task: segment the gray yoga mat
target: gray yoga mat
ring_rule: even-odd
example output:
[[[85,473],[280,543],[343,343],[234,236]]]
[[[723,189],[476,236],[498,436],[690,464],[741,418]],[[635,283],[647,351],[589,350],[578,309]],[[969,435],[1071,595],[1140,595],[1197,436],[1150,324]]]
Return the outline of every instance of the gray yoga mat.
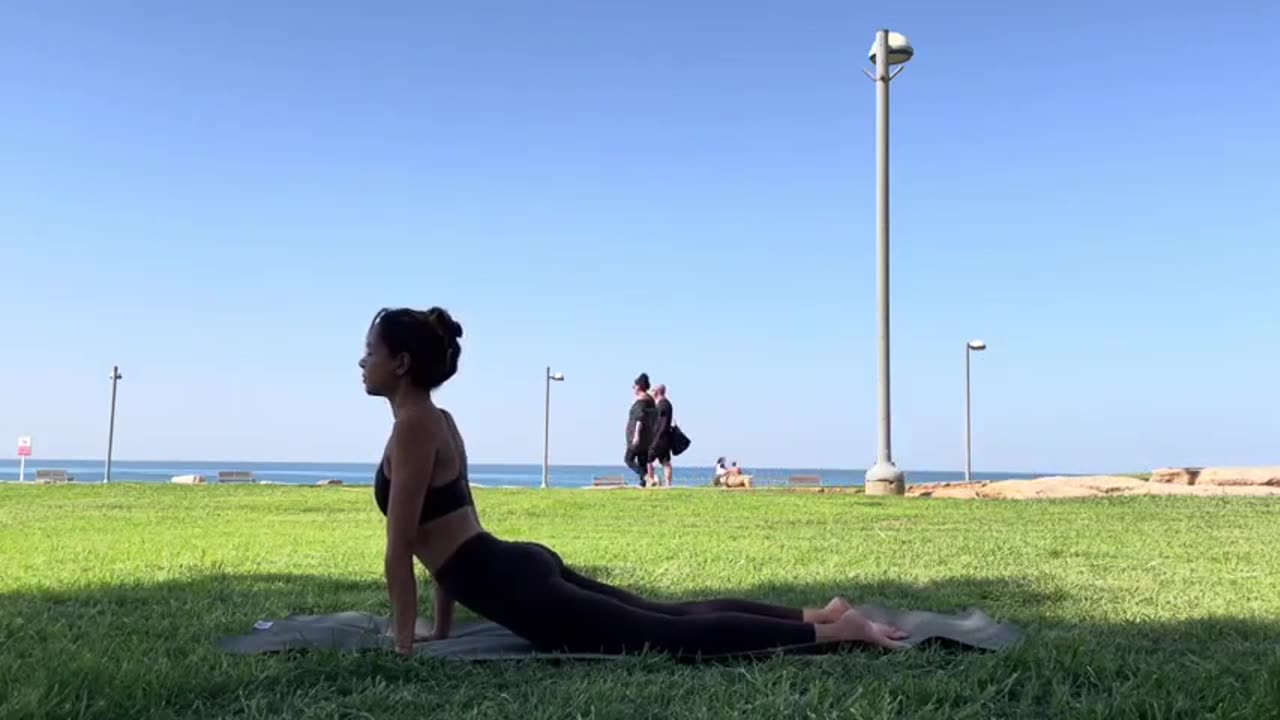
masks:
[[[391,647],[391,640],[383,635],[389,621],[385,618],[361,612],[342,612],[328,615],[296,615],[273,621],[259,621],[249,634],[221,639],[217,645],[228,653],[247,655],[303,650],[359,651]],[[1021,630],[1010,624],[996,622],[979,609],[951,615],[922,611],[899,611],[872,605],[858,607],[870,620],[894,625],[907,633],[906,644],[911,647],[933,641],[967,648],[996,651],[1011,646],[1023,637]],[[619,655],[538,651],[528,642],[495,623],[458,624],[448,639],[418,643],[415,655],[470,661],[488,661],[538,658],[549,659],[618,659]],[[784,654],[811,655],[831,652],[838,649],[832,646],[804,645],[757,653],[762,657]],[[705,661],[716,657],[702,656]]]

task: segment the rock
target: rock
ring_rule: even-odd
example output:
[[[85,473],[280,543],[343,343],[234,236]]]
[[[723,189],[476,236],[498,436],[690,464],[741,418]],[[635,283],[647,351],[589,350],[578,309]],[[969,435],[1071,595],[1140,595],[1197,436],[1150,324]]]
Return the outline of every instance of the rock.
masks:
[[[985,499],[1042,499],[1092,497],[1127,493],[1147,483],[1128,476],[1050,476],[1030,480],[993,483],[979,491],[978,496]]]
[[[980,490],[990,484],[989,482],[974,482],[968,483],[960,482],[948,483],[938,483],[911,485],[906,486],[905,494],[909,497],[963,499],[978,499]]]
[[[343,486],[343,481],[339,479],[325,479],[317,482],[316,484],[319,486]]]
[[[907,496],[932,498],[1026,500],[1081,498],[1142,495],[1241,496],[1259,496],[1280,497],[1280,486],[1256,485],[1205,485],[1201,479],[1196,485],[1143,481],[1127,476],[1093,476],[1089,477],[1045,477],[1032,480],[1016,480],[976,483],[958,483],[908,486]]]
[[[1268,467],[1215,467],[1202,469],[1195,484],[1214,486],[1259,486],[1280,487],[1280,466]]]
[[[1150,482],[1157,483],[1166,483],[1182,485],[1195,485],[1198,477],[1201,471],[1197,468],[1162,468],[1151,471]]]

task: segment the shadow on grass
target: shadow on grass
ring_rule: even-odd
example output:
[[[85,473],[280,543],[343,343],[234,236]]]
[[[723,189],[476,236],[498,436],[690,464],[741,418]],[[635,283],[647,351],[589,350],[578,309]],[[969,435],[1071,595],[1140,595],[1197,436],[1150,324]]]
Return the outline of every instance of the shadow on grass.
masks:
[[[386,615],[387,602],[382,582],[282,574],[215,574],[174,581],[109,587],[11,592],[0,598],[0,717],[272,716],[318,707],[389,717],[449,709],[469,716],[501,697],[513,704],[508,713],[494,704],[492,714],[503,716],[540,708],[533,716],[590,697],[596,712],[607,706],[664,708],[680,696],[690,715],[742,714],[783,694],[787,707],[877,717],[913,716],[1136,717],[1265,717],[1280,705],[1280,622],[1226,618],[1120,623],[1063,618],[1063,593],[1014,578],[950,578],[924,584],[852,581],[844,585],[772,584],[698,592],[697,597],[734,596],[788,604],[821,604],[835,594],[901,608],[953,611],[976,606],[1027,631],[1026,643],[1008,652],[989,654],[932,648],[891,655],[853,652],[814,662],[780,660],[752,666],[744,683],[743,668],[679,667],[660,658],[602,664],[443,665],[429,661],[408,662],[380,653],[245,657],[225,655],[214,648],[216,638],[246,633],[255,621],[293,614],[359,610]],[[690,599],[644,587],[627,588],[655,599]],[[608,568],[584,567],[584,572],[609,581]],[[849,678],[857,678],[856,698],[850,695]]]

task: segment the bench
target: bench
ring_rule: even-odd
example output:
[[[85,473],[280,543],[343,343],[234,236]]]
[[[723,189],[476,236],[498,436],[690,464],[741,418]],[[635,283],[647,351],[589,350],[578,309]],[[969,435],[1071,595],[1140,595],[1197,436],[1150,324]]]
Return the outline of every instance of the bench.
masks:
[[[323,479],[317,482],[317,486],[342,486],[344,481],[337,479],[329,478],[331,479]]]
[[[201,485],[206,484],[206,479],[203,475],[195,474],[190,474],[186,475],[180,475],[171,477],[171,483],[185,485]]]
[[[623,476],[598,476],[593,478],[592,487],[625,487],[625,480]]]
[[[254,474],[250,471],[219,471],[217,481],[220,483],[255,483]]]
[[[795,488],[818,488],[822,487],[822,481],[820,476],[814,475],[792,475],[788,480],[788,487]]]
[[[74,476],[68,473],[68,471],[59,469],[41,469],[36,471],[35,484],[60,484],[74,482]]]

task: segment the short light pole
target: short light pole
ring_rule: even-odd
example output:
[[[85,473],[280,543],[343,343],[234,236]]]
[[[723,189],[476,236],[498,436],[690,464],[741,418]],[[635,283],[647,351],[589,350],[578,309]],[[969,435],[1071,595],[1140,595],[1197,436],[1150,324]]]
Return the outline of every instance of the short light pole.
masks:
[[[971,443],[971,402],[970,361],[972,353],[985,350],[987,346],[984,341],[975,339],[966,343],[965,359],[965,482],[972,482]]]
[[[557,372],[553,373],[549,365],[545,370],[544,430],[544,454],[542,472],[541,488],[545,489],[549,487],[549,445],[550,391],[552,381],[561,382],[565,379],[563,373]]]
[[[914,51],[908,39],[902,34],[880,29],[868,57],[875,65],[875,74],[867,73],[877,86],[877,120],[876,125],[877,147],[877,273],[879,340],[879,445],[876,463],[865,474],[865,490],[868,495],[901,495],[905,493],[905,475],[894,463],[892,457],[890,411],[890,314],[889,263],[889,84],[903,68],[890,72],[890,66],[904,64],[913,57]]]
[[[109,483],[111,476],[115,414],[116,410],[117,388],[118,381],[123,377],[119,370],[118,366],[113,366],[113,370],[109,378],[112,382],[111,404],[106,462],[103,483]]]

